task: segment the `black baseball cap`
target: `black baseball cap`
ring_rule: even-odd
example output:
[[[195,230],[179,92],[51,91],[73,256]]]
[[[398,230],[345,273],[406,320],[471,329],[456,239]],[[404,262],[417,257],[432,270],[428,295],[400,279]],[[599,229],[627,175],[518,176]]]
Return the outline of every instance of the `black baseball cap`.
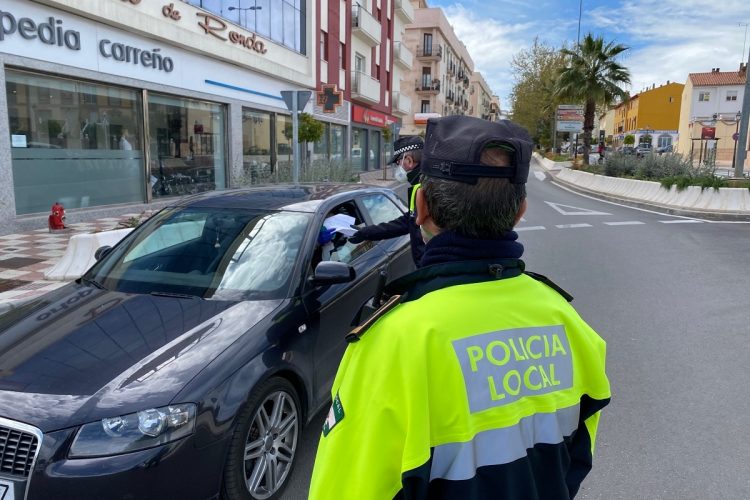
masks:
[[[529,134],[524,128],[508,120],[492,122],[474,117],[458,115],[446,117],[428,119],[423,155],[420,163],[422,175],[473,184],[481,177],[508,178],[512,184],[525,184],[528,178],[532,148],[532,142]],[[489,147],[498,147],[509,151],[511,162],[509,167],[488,166],[480,164],[481,152]]]
[[[395,164],[405,152],[416,150],[423,149],[424,143],[421,137],[417,136],[406,136],[398,138],[394,143],[394,153],[388,164]]]

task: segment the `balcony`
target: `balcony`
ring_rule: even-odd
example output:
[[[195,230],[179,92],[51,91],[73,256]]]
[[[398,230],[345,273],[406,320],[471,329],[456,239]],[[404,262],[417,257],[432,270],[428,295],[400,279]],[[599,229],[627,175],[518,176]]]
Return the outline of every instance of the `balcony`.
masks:
[[[351,90],[352,98],[376,103],[380,103],[380,82],[369,75],[362,72],[352,72],[352,86]]]
[[[398,114],[407,115],[411,113],[411,99],[406,95],[400,92],[393,92],[392,110],[394,114]]]
[[[416,92],[422,94],[437,95],[440,90],[440,81],[436,79],[432,79],[431,75],[423,75],[422,80],[415,80],[415,88]]]
[[[442,46],[438,44],[431,44],[433,45],[421,46],[417,46],[417,58],[424,60],[434,60],[436,61],[442,59]]]
[[[411,4],[410,0],[395,0],[395,12],[402,20],[406,24],[412,24],[414,21],[414,10]]]
[[[359,4],[354,4],[352,10],[352,32],[353,36],[358,36],[369,45],[373,47],[379,45],[381,41],[381,25],[372,14]]]
[[[413,61],[413,55],[408,49],[404,43],[400,42],[394,42],[394,63],[398,64],[405,69],[409,71],[412,67]]]

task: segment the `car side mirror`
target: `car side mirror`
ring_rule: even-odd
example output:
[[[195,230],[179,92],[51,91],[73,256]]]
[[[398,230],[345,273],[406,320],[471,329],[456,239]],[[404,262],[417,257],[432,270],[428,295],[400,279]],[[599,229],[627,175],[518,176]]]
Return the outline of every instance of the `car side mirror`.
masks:
[[[100,260],[104,257],[112,250],[111,246],[106,245],[98,248],[95,252],[94,256],[96,261]]]
[[[311,278],[311,282],[315,285],[327,285],[345,283],[353,281],[356,277],[356,272],[353,267],[342,262],[330,261],[322,261],[315,268],[314,274]]]

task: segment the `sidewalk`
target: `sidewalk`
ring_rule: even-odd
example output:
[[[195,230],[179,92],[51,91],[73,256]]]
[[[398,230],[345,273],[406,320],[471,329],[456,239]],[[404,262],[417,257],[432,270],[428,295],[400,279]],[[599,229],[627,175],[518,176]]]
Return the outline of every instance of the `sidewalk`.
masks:
[[[59,287],[65,285],[68,281],[53,281],[44,279],[44,272],[53,267],[64,254],[71,235],[116,229],[119,223],[133,217],[140,217],[140,213],[130,213],[115,217],[100,218],[69,225],[70,231],[50,233],[47,228],[0,236],[0,314]],[[383,181],[383,170],[363,172],[360,176],[361,183],[393,188],[401,184],[393,178],[393,168],[388,168],[387,179]]]
[[[67,281],[50,281],[44,279],[44,272],[55,265],[65,252],[70,237],[76,234],[89,233],[117,228],[119,223],[133,217],[137,217],[142,214],[125,214],[118,217],[101,218],[69,225],[70,231],[50,233],[47,229],[39,229],[26,232],[0,236],[0,314],[33,298],[65,285]]]

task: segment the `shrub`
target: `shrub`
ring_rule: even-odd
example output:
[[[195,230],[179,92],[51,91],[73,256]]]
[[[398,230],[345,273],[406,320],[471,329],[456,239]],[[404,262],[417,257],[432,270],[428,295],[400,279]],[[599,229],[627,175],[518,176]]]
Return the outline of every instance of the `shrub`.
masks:
[[[616,177],[632,177],[635,172],[636,159],[631,155],[625,155],[618,153],[612,153],[606,157],[603,168],[604,175]]]

